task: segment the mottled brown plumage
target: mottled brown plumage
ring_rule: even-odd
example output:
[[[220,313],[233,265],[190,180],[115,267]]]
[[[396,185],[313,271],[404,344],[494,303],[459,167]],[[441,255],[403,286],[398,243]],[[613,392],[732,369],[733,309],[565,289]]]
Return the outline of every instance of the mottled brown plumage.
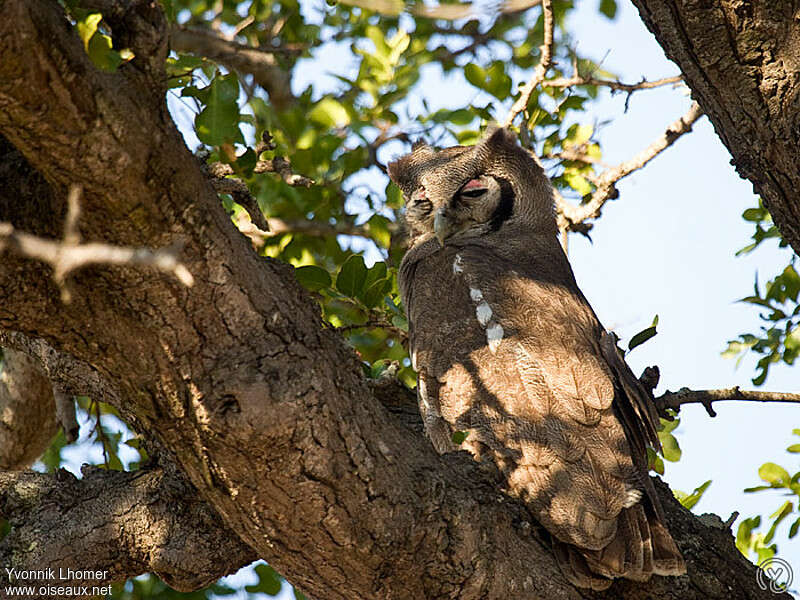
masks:
[[[569,264],[557,240],[552,188],[539,163],[522,150],[507,131],[498,128],[474,147],[454,147],[438,151],[423,145],[389,165],[389,173],[406,198],[410,247],[402,262],[398,278],[410,325],[410,348],[418,379],[418,397],[426,431],[439,453],[457,449],[451,438],[455,431],[468,432],[462,445],[480,460],[494,461],[506,477],[508,492],[524,499],[553,538],[554,553],[566,575],[577,585],[603,590],[616,576],[645,581],[651,574],[674,575],[686,572],[683,559],[662,521],[660,505],[647,474],[646,446],[658,447],[653,400],[633,375],[576,284]]]

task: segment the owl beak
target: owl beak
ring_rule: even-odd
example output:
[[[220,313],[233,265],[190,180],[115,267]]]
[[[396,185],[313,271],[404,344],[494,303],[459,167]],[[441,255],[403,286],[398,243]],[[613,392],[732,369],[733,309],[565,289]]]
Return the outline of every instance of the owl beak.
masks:
[[[445,212],[445,208],[441,207],[434,215],[434,232],[442,247],[445,241],[452,233],[452,225]]]

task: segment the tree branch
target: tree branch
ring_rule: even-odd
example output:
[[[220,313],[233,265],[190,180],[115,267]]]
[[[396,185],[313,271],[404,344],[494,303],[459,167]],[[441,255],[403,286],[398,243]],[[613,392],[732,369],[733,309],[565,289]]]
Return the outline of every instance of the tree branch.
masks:
[[[554,26],[552,0],[542,0],[542,6],[544,22],[544,40],[541,49],[541,56],[540,61],[535,70],[532,78],[521,90],[518,99],[513,104],[503,124],[503,127],[509,127],[513,122],[517,115],[526,110],[531,95],[535,88],[544,81],[547,73],[551,66],[553,57],[553,48]]]
[[[618,165],[603,172],[595,181],[596,189],[589,201],[582,205],[576,206],[566,201],[556,203],[559,213],[560,229],[571,229],[589,219],[597,218],[607,200],[617,197],[616,183],[631,173],[643,167],[659,154],[673,144],[680,137],[691,130],[694,123],[701,117],[703,113],[698,104],[694,102],[688,112],[670,125],[666,129],[659,137],[646,148],[630,159]]]
[[[588,85],[604,87],[608,87],[614,91],[631,93],[639,90],[652,89],[673,84],[678,84],[682,82],[682,76],[679,75],[650,81],[645,80],[635,83],[624,83],[617,80],[608,80],[600,79],[590,76],[581,76],[576,73],[571,78],[560,78],[548,80],[543,84],[548,87],[567,88],[577,86]]]
[[[5,568],[0,571],[0,589],[9,584],[25,586],[88,586],[86,593],[69,594],[74,598],[95,597],[90,588],[152,572],[179,591],[195,590],[257,559],[257,555],[221,523],[218,515],[198,497],[195,488],[176,473],[152,468],[135,472],[120,472],[84,466],[81,481],[64,469],[53,475],[28,471],[0,473],[0,512],[11,524],[12,530],[0,543],[0,563],[19,572],[29,570],[31,577],[9,577]],[[63,593],[36,594],[36,598],[61,600]],[[92,576],[76,578],[67,574],[69,569],[80,572],[93,571]]]
[[[785,393],[741,390],[738,386],[729,388],[708,390],[691,390],[685,387],[676,392],[668,391],[654,400],[660,412],[668,409],[679,410],[682,405],[701,403],[711,417],[715,417],[716,413],[712,406],[712,402],[723,401],[777,402],[800,403],[800,393]]]
[[[313,180],[304,176],[294,173],[291,169],[291,164],[289,160],[283,157],[276,157],[272,159],[258,160],[252,172],[257,174],[266,173],[278,173],[286,184],[292,186],[309,187],[315,184]],[[233,168],[227,164],[217,162],[211,164],[208,168],[211,175],[216,178],[223,178],[234,174]]]
[[[266,90],[275,109],[279,111],[285,110],[291,106],[295,100],[290,87],[290,73],[278,64],[274,54],[298,54],[297,49],[279,48],[255,48],[226,39],[218,35],[205,31],[174,26],[169,31],[170,46],[174,51],[190,53],[208,58],[223,65],[229,69],[252,75],[256,83]]]

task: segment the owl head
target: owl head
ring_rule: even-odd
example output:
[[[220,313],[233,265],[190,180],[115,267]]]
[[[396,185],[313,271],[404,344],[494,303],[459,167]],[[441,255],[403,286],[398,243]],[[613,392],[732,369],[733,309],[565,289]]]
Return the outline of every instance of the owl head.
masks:
[[[556,233],[552,187],[541,166],[532,156],[518,145],[514,136],[504,128],[491,128],[476,146],[458,146],[437,150],[425,144],[416,144],[411,152],[388,165],[389,176],[401,189],[406,201],[406,223],[410,239],[409,247],[436,236],[441,244],[497,232],[508,225],[521,224],[543,233]]]

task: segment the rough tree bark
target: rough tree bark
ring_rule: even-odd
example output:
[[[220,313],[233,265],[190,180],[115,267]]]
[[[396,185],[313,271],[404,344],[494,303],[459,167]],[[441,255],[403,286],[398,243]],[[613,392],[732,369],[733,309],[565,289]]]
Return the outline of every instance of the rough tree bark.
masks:
[[[756,586],[755,568],[736,551],[729,530],[717,520],[699,520],[677,504],[666,487],[659,484],[671,529],[688,561],[688,576],[654,579],[646,584],[620,581],[597,595],[568,586],[552,559],[546,537],[522,504],[500,493],[497,480],[462,453],[439,457],[421,434],[408,391],[392,385],[369,387],[353,352],[321,320],[316,306],[295,281],[290,266],[258,257],[227,217],[195,158],[187,150],[166,109],[156,60],[135,60],[113,75],[95,70],[57,2],[46,0],[0,0],[0,132],[28,161],[0,185],[0,219],[39,235],[59,236],[67,188],[76,182],[84,187],[82,240],[158,248],[178,241],[196,284],[188,290],[164,275],[131,267],[90,267],[71,276],[72,303],[63,304],[47,266],[6,253],[0,263],[0,329],[4,342],[29,352],[52,377],[60,360],[60,387],[102,395],[153,448],[154,464],[134,475],[93,475],[78,483],[68,476],[9,474],[0,477],[0,509],[14,529],[0,544],[0,565],[25,569],[80,565],[80,569],[111,570],[115,579],[151,569],[162,572],[177,589],[190,589],[259,555],[311,596],[318,599],[665,598],[774,598]],[[136,56],[163,56],[167,33],[156,2],[134,2],[119,27],[146,32],[138,41]],[[101,544],[67,545],[45,533],[42,523],[61,523],[70,537],[98,529],[120,542],[119,552]],[[175,554],[170,539],[198,535],[193,554]],[[230,550],[221,557],[209,539]],[[97,499],[113,487],[108,503]],[[35,543],[38,554],[25,553]]]
[[[764,2],[741,0],[688,1],[684,0],[633,0],[644,22],[657,39],[669,58],[678,64],[694,96],[713,124],[717,133],[733,157],[732,162],[741,176],[749,179],[763,199],[783,237],[800,255],[800,148],[800,4],[799,0]]]
[[[22,352],[6,348],[3,353],[3,370],[0,374],[0,470],[13,470],[26,467],[34,461],[46,450],[57,430],[55,407],[51,382],[37,366],[34,360]]]

